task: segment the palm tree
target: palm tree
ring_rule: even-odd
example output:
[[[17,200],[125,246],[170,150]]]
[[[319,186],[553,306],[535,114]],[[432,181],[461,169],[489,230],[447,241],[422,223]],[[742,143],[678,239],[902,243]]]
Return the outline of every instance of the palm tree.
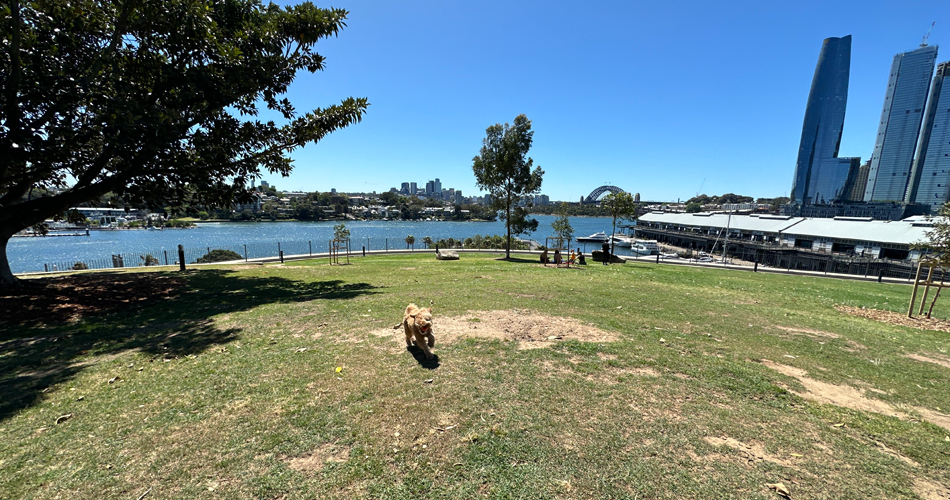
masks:
[[[433,242],[430,236],[425,236],[422,241],[425,245],[427,249],[432,245]]]
[[[414,246],[415,238],[413,235],[410,235],[405,238],[405,242],[407,243],[407,249],[412,245],[414,250]]]

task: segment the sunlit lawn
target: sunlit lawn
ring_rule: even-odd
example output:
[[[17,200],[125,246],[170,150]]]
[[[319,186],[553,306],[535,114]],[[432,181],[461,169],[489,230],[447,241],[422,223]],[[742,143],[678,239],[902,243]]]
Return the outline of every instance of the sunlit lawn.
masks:
[[[72,319],[0,325],[0,498],[165,498],[780,498],[765,485],[782,482],[795,498],[916,498],[915,490],[950,486],[950,431],[931,422],[950,411],[950,369],[934,361],[947,360],[948,334],[887,324],[838,312],[836,304],[906,313],[909,286],[636,263],[568,269],[543,268],[531,260],[502,261],[495,255],[463,255],[460,261],[437,261],[430,255],[359,258],[350,266],[327,266],[325,259],[274,266],[221,267],[144,276],[183,282],[176,292]],[[520,349],[517,341],[471,337],[436,343],[437,362],[426,363],[390,333],[408,302],[434,307],[436,339],[441,319],[494,311],[497,317],[530,313],[573,318],[616,336],[612,343],[562,339],[540,349]],[[901,416],[803,399],[809,380],[851,390]],[[806,382],[766,366],[769,362],[803,370]],[[948,318],[950,309],[939,301],[934,315]]]

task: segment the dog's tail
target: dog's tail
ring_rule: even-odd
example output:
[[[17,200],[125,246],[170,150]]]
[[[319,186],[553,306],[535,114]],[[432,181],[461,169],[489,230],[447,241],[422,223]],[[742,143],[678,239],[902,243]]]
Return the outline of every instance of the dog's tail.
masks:
[[[404,321],[402,321],[398,323],[391,329],[397,329],[404,325]]]

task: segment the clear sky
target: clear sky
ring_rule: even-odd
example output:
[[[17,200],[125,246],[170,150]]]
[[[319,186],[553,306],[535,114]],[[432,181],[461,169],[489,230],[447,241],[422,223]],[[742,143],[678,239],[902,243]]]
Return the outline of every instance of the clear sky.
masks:
[[[950,2],[836,1],[753,2],[639,1],[596,2],[516,1],[384,1],[343,0],[332,5],[351,11],[340,37],[318,43],[317,51],[328,58],[324,72],[299,74],[288,96],[300,110],[331,105],[349,96],[368,97],[371,105],[363,121],[293,153],[296,168],[290,177],[264,176],[281,190],[383,192],[404,182],[424,183],[438,177],[443,187],[461,189],[466,196],[478,194],[471,166],[488,126],[525,114],[533,121],[534,145],[529,154],[545,172],[542,191],[554,200],[577,200],[602,184],[612,184],[650,200],[684,200],[701,192],[712,195],[730,192],[757,197],[787,196],[791,185],[807,97],[823,38],[853,35],[848,109],[839,156],[870,158],[893,55],[917,48],[934,20],[930,45],[943,44],[937,62],[950,60]]]

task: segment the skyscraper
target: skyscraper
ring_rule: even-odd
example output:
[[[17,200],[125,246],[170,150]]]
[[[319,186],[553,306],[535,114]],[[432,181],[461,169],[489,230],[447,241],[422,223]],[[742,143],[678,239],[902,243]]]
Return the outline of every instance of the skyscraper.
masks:
[[[946,203],[950,194],[950,82],[944,81],[950,77],[950,60],[939,64],[930,89],[930,93],[920,137],[917,154],[907,191],[906,201],[910,203],[930,204],[932,213],[937,213],[942,205]]]
[[[828,38],[823,41],[807,102],[799,151],[791,194],[792,202],[801,205],[834,201],[840,198],[848,177],[848,170],[853,162],[849,159],[837,158],[843,128],[847,98],[850,67],[851,35],[839,38]]]
[[[868,202],[889,201],[904,201],[906,194],[925,105],[936,58],[937,46],[924,46],[915,50],[898,54],[894,57],[888,82],[879,129],[872,155],[864,201]]]

